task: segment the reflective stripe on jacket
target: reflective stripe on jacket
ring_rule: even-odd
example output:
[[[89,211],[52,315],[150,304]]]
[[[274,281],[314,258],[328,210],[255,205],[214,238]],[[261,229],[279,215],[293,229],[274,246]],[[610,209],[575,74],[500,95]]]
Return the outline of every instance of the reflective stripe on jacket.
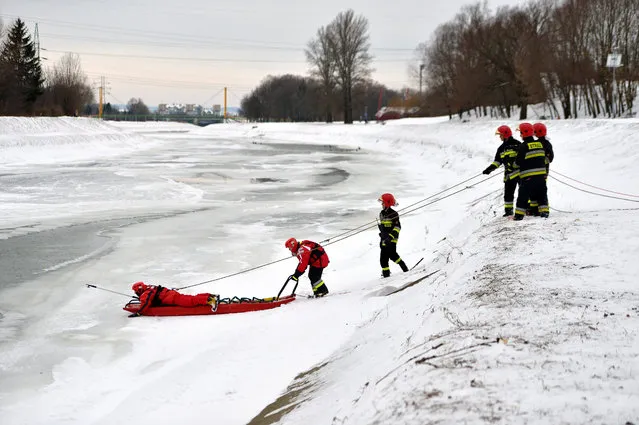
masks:
[[[401,226],[398,213],[390,207],[381,211],[379,215],[379,224],[380,236],[382,240],[386,239],[385,235],[391,236],[390,237],[391,242],[397,243],[401,229]]]
[[[517,164],[520,170],[520,178],[524,179],[525,178],[538,175],[546,175],[547,171],[546,166],[546,154],[542,142],[536,140],[532,137],[525,137],[517,156]]]
[[[497,149],[494,160],[488,167],[491,171],[497,169],[500,165],[504,165],[504,182],[519,177],[519,170],[516,164],[515,164],[520,146],[521,146],[521,142],[511,136],[511,137],[503,141],[501,145]]]

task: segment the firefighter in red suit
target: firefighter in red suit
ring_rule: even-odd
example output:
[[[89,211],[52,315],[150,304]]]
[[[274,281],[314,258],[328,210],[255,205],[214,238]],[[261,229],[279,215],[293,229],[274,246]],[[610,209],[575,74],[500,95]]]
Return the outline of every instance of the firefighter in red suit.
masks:
[[[195,295],[191,295],[181,294],[175,290],[165,288],[161,286],[147,285],[142,282],[137,282],[133,284],[132,289],[138,297],[140,301],[140,308],[133,316],[143,315],[145,310],[152,306],[171,305],[185,307],[191,307],[203,305],[211,305],[214,311],[216,311],[220,296],[208,293],[203,293]]]
[[[319,244],[308,240],[298,241],[294,238],[290,238],[285,242],[285,247],[291,251],[292,256],[297,256],[299,263],[293,275],[288,277],[297,282],[299,278],[305,271],[308,265],[310,267],[308,275],[312,288],[315,297],[322,297],[329,293],[327,286],[322,279],[323,270],[329,263],[329,259],[323,247]]]

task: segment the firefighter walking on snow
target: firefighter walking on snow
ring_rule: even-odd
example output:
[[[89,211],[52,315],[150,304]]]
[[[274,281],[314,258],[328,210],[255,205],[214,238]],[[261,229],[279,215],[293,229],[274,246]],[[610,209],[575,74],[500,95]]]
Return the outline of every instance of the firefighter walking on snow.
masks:
[[[533,126],[529,123],[521,123],[518,128],[523,140],[522,144],[517,156],[516,163],[519,167],[520,171],[520,183],[515,212],[514,220],[522,220],[526,214],[529,199],[538,201],[538,209],[540,217],[549,217],[549,210],[547,197],[546,174],[547,176],[546,151],[542,142],[534,139],[534,133]]]
[[[382,210],[379,215],[379,222],[378,226],[380,231],[380,264],[382,268],[382,277],[390,277],[389,259],[400,266],[403,271],[407,272],[408,268],[397,252],[397,245],[401,226],[398,213],[390,207],[398,205],[393,195],[389,193],[384,193],[378,200],[382,205]]]
[[[299,278],[303,275],[307,267],[310,267],[308,276],[315,297],[321,297],[329,293],[328,289],[322,278],[323,269],[329,264],[329,259],[323,247],[319,244],[309,240],[298,241],[294,238],[289,238],[285,243],[285,247],[289,249],[292,255],[297,257],[299,261],[298,265],[293,275],[288,278],[297,282]]]
[[[483,171],[483,174],[489,174],[503,164],[504,166],[504,217],[513,215],[514,195],[516,189],[519,182],[519,169],[516,167],[515,162],[521,143],[512,137],[512,130],[507,125],[501,125],[497,130],[495,134],[500,136],[502,143],[498,148],[493,162]]]

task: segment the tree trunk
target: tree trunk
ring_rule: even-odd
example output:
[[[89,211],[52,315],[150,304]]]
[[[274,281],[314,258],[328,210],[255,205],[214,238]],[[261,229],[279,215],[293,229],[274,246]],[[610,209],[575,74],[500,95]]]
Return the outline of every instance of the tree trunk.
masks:
[[[521,101],[519,107],[520,105],[520,114],[519,118],[520,120],[524,120],[527,119],[527,102],[523,101]]]
[[[352,107],[351,86],[349,81],[346,85],[343,92],[344,96],[344,124],[353,124],[352,113]]]

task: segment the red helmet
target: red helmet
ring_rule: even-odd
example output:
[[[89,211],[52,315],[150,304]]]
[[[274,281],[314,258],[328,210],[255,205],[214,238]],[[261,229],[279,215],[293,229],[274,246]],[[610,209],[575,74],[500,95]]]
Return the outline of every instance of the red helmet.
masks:
[[[533,128],[533,127],[530,123],[524,122],[519,125],[517,129],[520,133],[522,138],[528,137],[532,137],[534,133]]]
[[[545,125],[542,123],[534,123],[533,126],[534,135],[539,138],[540,137],[545,137],[547,133],[547,129]]]
[[[389,193],[383,193],[378,200],[382,205],[385,208],[389,208],[393,206],[397,206],[398,204],[395,199],[393,195]]]
[[[501,125],[503,126],[499,126],[495,133],[496,135],[500,135],[503,139],[507,139],[511,137],[512,137],[512,131],[509,126],[505,125]]]
[[[289,249],[291,251],[292,255],[295,255],[298,249],[299,243],[295,238],[291,237],[285,243],[285,247]]]
[[[135,295],[140,295],[149,288],[148,287],[148,286],[142,282],[137,282],[132,285],[132,290],[137,294]]]

